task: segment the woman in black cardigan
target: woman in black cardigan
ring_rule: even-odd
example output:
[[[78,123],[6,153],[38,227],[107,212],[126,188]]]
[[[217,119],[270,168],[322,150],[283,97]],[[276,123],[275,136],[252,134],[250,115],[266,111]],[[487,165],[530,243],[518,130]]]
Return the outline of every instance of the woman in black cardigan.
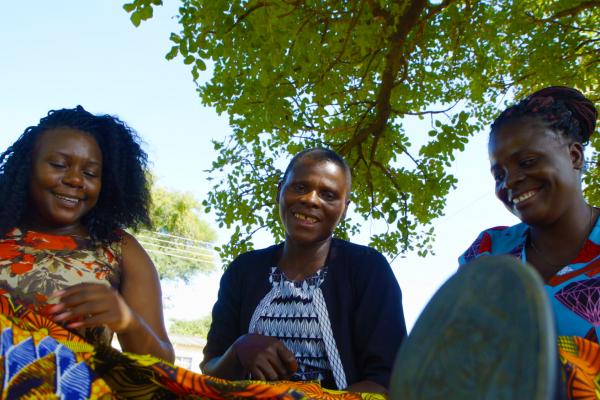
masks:
[[[348,207],[351,189],[351,174],[346,162],[336,153],[327,149],[310,149],[297,154],[290,162],[278,187],[277,198],[281,220],[286,232],[286,240],[281,244],[243,254],[234,261],[223,275],[202,364],[203,373],[229,379],[289,380],[320,381],[324,387],[351,391],[386,393],[395,353],[406,333],[399,286],[386,259],[373,249],[332,238],[333,231],[344,217]]]

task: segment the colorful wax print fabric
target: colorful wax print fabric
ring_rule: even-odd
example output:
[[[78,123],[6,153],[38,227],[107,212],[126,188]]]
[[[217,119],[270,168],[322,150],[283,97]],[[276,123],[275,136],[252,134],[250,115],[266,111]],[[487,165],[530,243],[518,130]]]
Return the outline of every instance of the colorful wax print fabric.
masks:
[[[23,232],[18,229],[14,229],[0,240],[0,294],[9,293],[22,304],[42,315],[48,315],[47,308],[59,300],[50,296],[56,291],[81,283],[98,283],[118,288],[120,279],[121,243],[115,242],[108,245],[100,244],[84,237],[55,235],[30,231]],[[90,342],[109,345],[113,334],[108,328],[94,328],[77,331]]]
[[[565,379],[568,398],[575,400],[595,400],[600,399],[600,344],[583,338],[571,336],[559,336],[558,341],[558,346],[561,364]]]
[[[110,347],[101,345],[93,346],[87,343],[80,337],[16,302],[7,295],[0,295],[0,387],[2,398],[43,399],[257,399],[385,399],[382,395],[360,394],[322,389],[318,383],[241,381],[229,381],[194,373],[147,355],[143,356],[120,352]]]

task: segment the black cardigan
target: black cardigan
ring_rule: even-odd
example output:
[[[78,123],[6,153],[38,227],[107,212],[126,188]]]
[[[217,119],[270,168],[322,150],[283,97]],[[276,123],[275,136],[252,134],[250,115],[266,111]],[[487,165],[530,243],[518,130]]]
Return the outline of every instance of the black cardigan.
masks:
[[[328,272],[321,287],[328,311],[333,333],[344,369],[348,385],[364,380],[371,380],[387,388],[396,353],[406,333],[400,288],[386,258],[374,249],[333,238],[327,262]],[[212,322],[204,352],[204,359],[201,365],[214,358],[223,355],[235,340],[247,333],[252,316],[261,299],[272,289],[268,279],[270,268],[276,265],[276,256],[282,244],[263,249],[247,252],[237,257],[222,276],[217,300],[212,312]],[[335,382],[322,382],[324,387],[335,388]]]

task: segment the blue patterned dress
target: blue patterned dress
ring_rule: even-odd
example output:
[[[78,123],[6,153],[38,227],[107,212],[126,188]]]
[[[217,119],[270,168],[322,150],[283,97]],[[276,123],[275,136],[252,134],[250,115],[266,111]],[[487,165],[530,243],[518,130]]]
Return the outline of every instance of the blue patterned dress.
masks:
[[[579,336],[598,343],[600,320],[600,217],[576,258],[566,265],[544,285],[550,299],[557,323],[558,336]],[[529,228],[524,222],[511,227],[498,227],[489,229],[481,233],[477,239],[471,246],[458,260],[461,265],[481,256],[493,254],[506,254],[513,255],[522,260],[527,260],[525,249]]]

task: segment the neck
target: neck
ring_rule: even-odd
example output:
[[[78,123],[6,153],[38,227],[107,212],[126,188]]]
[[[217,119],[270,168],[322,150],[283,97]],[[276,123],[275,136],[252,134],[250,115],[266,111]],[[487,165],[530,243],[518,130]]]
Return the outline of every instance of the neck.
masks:
[[[532,226],[530,230],[530,238],[538,249],[566,257],[570,256],[575,257],[581,248],[592,229],[597,216],[596,210],[582,200],[569,212],[564,215],[557,221],[552,224],[541,226]]]
[[[563,267],[567,265],[579,255],[594,224],[597,217],[596,210],[583,201],[583,204],[555,223],[547,226],[531,226],[529,236],[527,252],[527,259],[541,275],[542,279],[546,282],[550,281]]]
[[[290,280],[300,280],[313,274],[324,265],[328,255],[331,244],[331,236],[326,239],[315,243],[308,244],[295,242],[287,237],[279,259],[279,267]]]
[[[32,218],[26,218],[19,224],[19,228],[23,231],[27,231],[29,230],[37,232],[50,234],[55,235],[64,235],[87,236],[88,234],[87,230],[79,221],[75,224],[63,225],[54,225],[45,223],[41,223]]]

